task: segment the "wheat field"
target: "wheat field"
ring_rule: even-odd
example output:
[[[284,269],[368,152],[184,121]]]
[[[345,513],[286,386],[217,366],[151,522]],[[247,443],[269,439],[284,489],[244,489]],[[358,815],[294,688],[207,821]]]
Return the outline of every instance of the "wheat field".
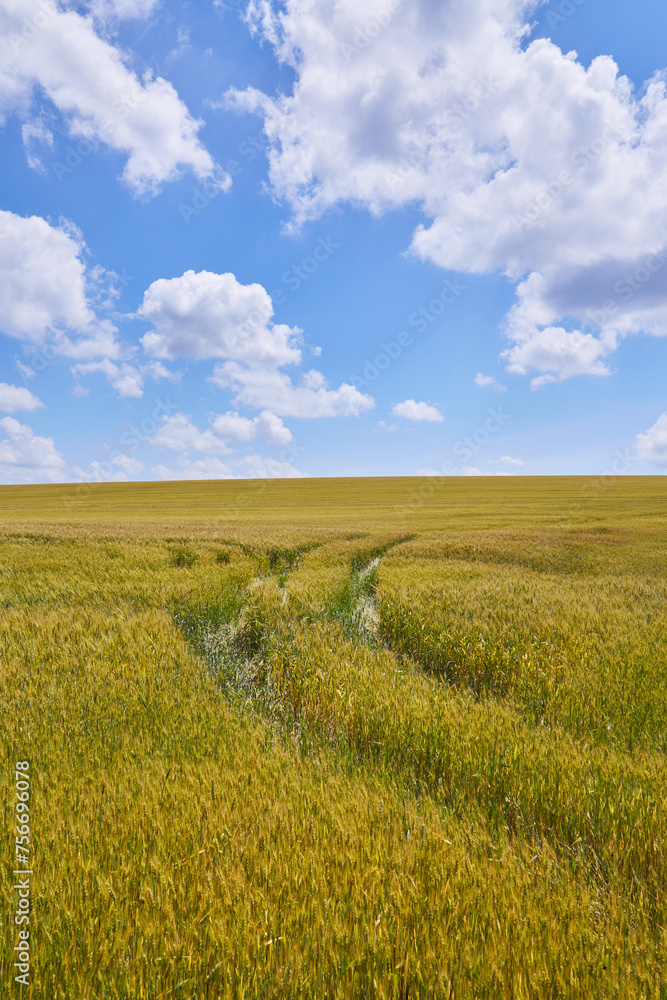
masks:
[[[4,738],[1,996],[47,1000],[210,1000],[238,998],[666,998],[667,992],[667,489],[665,478],[523,478],[248,481],[0,487],[0,692]],[[21,991],[14,981],[14,766],[31,762],[31,986]]]

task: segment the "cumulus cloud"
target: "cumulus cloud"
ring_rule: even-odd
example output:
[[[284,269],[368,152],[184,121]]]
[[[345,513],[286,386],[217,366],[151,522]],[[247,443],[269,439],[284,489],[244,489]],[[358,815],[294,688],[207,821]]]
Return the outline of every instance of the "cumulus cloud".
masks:
[[[289,375],[276,369],[248,367],[234,362],[227,362],[216,367],[212,380],[217,385],[235,390],[235,404],[255,408],[266,406],[279,415],[306,418],[343,417],[358,416],[375,406],[372,396],[360,393],[354,386],[344,383],[337,389],[329,389],[321,372],[311,371],[304,374],[300,385],[294,385]]]
[[[291,431],[285,426],[280,418],[268,410],[263,410],[258,416],[252,419],[242,417],[236,412],[230,411],[223,415],[217,416],[212,423],[212,430],[216,436],[229,442],[240,443],[245,443],[258,438],[277,446],[285,446],[294,440]]]
[[[125,362],[117,364],[107,358],[100,361],[80,363],[72,367],[71,371],[76,378],[87,375],[99,373],[104,374],[120,398],[141,398],[143,394],[145,376],[150,376],[154,379],[179,377],[174,375],[158,362],[145,365],[135,365]],[[75,391],[80,387],[75,386]]]
[[[144,465],[139,461],[123,454],[115,454],[108,460],[101,461],[93,460],[85,470],[78,466],[73,466],[73,473],[77,482],[123,482],[128,481],[129,477],[136,475],[144,470]]]
[[[547,384],[565,380],[577,375],[605,376],[611,373],[610,368],[602,359],[614,349],[615,341],[605,344],[593,335],[576,330],[568,331],[560,327],[549,327],[537,331],[531,336],[504,353],[510,372],[526,376],[532,369],[545,373],[531,379],[531,387],[536,390]]]
[[[0,412],[12,413],[18,410],[33,411],[44,406],[41,400],[25,388],[12,385],[2,382],[0,385]]]
[[[612,372],[605,360],[616,348],[620,335],[618,330],[608,328],[591,332],[551,325],[559,314],[559,310],[549,306],[544,295],[545,281],[541,275],[533,274],[518,287],[518,301],[508,315],[508,327],[515,345],[503,353],[509,372],[520,375],[526,375],[533,371],[542,373],[531,380],[532,389],[580,375],[606,376]]]
[[[216,457],[194,460],[182,457],[176,469],[161,465],[154,467],[152,472],[163,480],[186,480],[231,479],[300,478],[304,475],[288,463],[281,462],[271,459],[265,459],[257,455],[246,457],[235,470]]]
[[[255,418],[246,418],[233,411],[220,415],[214,416],[206,430],[200,431],[189,416],[181,412],[171,415],[165,415],[151,441],[153,445],[185,453],[192,449],[210,454],[222,454],[231,451],[231,445],[242,444],[258,439],[277,446],[285,446],[293,441],[293,435],[279,417],[265,409]]]
[[[444,418],[442,414],[434,407],[424,402],[417,402],[413,399],[408,399],[401,403],[396,404],[392,407],[391,414],[413,421],[438,422],[443,422]]]
[[[129,475],[137,474],[145,469],[144,468],[143,464],[138,460],[125,455],[126,454],[119,454],[112,457],[111,463]]]
[[[241,478],[261,479],[272,478],[304,478],[304,474],[300,472],[289,463],[281,462],[270,458],[266,459],[258,455],[253,455],[245,458],[241,463],[242,473]]]
[[[637,435],[637,452],[640,458],[662,467],[667,467],[667,411],[660,416],[656,422],[648,431]]]
[[[489,460],[489,464],[499,464],[519,466],[523,466],[524,464],[523,459],[516,457],[512,457],[508,455],[505,455],[496,460]]]
[[[213,457],[209,457],[204,459],[192,460],[181,458],[177,470],[164,465],[154,466],[151,471],[160,479],[166,481],[193,480],[223,479],[234,478],[231,469],[219,459]]]
[[[481,388],[491,388],[497,392],[507,392],[507,387],[502,384],[495,376],[488,376],[481,373],[477,373],[474,379],[474,384]]]
[[[88,301],[88,276],[83,259],[85,245],[79,234],[65,223],[57,229],[38,216],[25,218],[8,211],[0,211],[0,330],[8,335],[40,347],[51,339],[59,353],[72,357],[117,356],[121,349],[114,339],[115,329],[109,322],[97,318]]]
[[[153,329],[142,338],[142,345],[147,352],[157,358],[186,358],[196,360],[222,358],[256,364],[280,365],[298,363],[301,359],[299,345],[301,331],[282,324],[272,325],[273,306],[270,296],[260,284],[243,285],[230,273],[218,274],[206,271],[198,272],[188,271],[180,277],[154,281],[145,293],[138,315],[152,324]]]
[[[149,442],[153,445],[185,453],[192,449],[203,451],[220,451],[225,452],[229,450],[224,441],[216,440],[214,435],[209,431],[202,433],[195,425],[190,417],[183,413],[178,413],[171,415],[163,416],[161,423],[156,432]]]
[[[230,187],[231,179],[220,171],[197,137],[202,123],[193,118],[170,82],[147,71],[141,79],[128,67],[121,53],[96,33],[92,20],[67,7],[60,7],[52,0],[0,0],[0,115],[11,111],[30,116],[35,100],[43,93],[61,113],[71,135],[95,145],[100,143],[128,157],[121,177],[136,195],[154,194],[164,182],[174,179],[183,168],[191,168],[199,178],[216,178],[222,188]],[[114,0],[92,5],[100,13],[143,16],[153,6],[146,0]]]
[[[374,405],[373,398],[344,383],[337,389],[330,389],[323,374],[315,369],[302,374],[300,384],[294,385],[291,377],[279,369],[302,362],[302,330],[273,322],[273,302],[265,289],[257,283],[242,285],[233,274],[189,271],[177,278],[156,280],[147,290],[137,315],[152,324],[152,329],[142,337],[143,350],[157,358],[182,358],[194,360],[220,359],[224,362],[216,366],[210,381],[222,388],[235,390],[235,405],[270,411],[281,416],[312,417],[357,416]]]
[[[65,466],[65,460],[55,447],[52,439],[36,435],[32,429],[11,417],[0,418],[0,477],[5,484],[11,484],[49,482],[60,482],[64,480],[63,470]]]
[[[667,73],[657,73],[638,93],[609,56],[595,57],[588,67],[547,39],[530,40],[530,19],[538,0],[415,0],[409,4],[374,0],[285,0],[252,0],[247,11],[251,28],[273,46],[279,59],[294,70],[292,90],[272,96],[252,88],[227,93],[228,105],[262,115],[269,142],[269,175],[273,192],[291,206],[296,224],[319,215],[343,200],[365,205],[374,214],[411,203],[419,204],[429,221],[415,230],[411,250],[444,268],[477,274],[501,271],[518,286],[518,301],[505,326],[511,345],[505,358],[511,372],[535,375],[534,387],[580,375],[608,375],[611,369],[606,361],[623,337],[638,332],[667,335],[667,186]]]

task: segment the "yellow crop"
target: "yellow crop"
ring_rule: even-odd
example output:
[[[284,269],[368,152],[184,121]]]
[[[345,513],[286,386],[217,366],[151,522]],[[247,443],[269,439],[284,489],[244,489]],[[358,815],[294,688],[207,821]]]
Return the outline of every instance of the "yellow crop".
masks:
[[[370,480],[132,484],[0,488],[0,702],[4,734],[3,867],[10,874],[14,863],[13,763],[30,760],[33,865],[30,1000],[212,1000],[220,998],[410,998],[651,998],[667,998],[667,488],[663,477],[618,479]],[[16,900],[8,873],[0,894],[0,997],[21,996],[13,978]]]

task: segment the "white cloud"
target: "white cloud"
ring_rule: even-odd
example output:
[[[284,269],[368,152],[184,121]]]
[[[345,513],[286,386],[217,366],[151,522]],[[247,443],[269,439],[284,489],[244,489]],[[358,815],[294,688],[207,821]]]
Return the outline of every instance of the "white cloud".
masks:
[[[0,385],[0,412],[12,413],[18,410],[33,411],[36,409],[45,407],[42,401],[25,388],[15,386],[2,382]]]
[[[55,345],[58,353],[70,356],[118,356],[121,347],[114,340],[115,329],[108,321],[98,320],[88,302],[86,268],[82,258],[86,248],[80,235],[65,223],[57,229],[38,216],[25,218],[8,211],[0,211],[0,330],[10,336],[40,346],[51,340]]]
[[[143,348],[155,357],[164,359],[185,358],[196,360],[216,358],[242,361],[253,364],[281,365],[300,362],[302,354],[298,348],[301,331],[281,324],[272,325],[273,306],[270,296],[260,284],[243,285],[230,273],[218,274],[206,271],[198,272],[188,271],[180,277],[153,281],[145,294],[137,315],[153,324],[153,329],[142,338]]]
[[[92,21],[72,9],[59,7],[53,0],[0,0],[0,112],[15,111],[29,115],[37,95],[44,93],[62,115],[72,136],[87,140],[94,147],[99,143],[128,156],[122,178],[137,195],[153,194],[163,183],[177,177],[182,167],[190,167],[199,178],[217,176],[219,184],[227,189],[231,178],[221,173],[197,136],[202,123],[192,118],[171,83],[146,71],[142,79],[128,67],[122,53],[96,34]],[[117,0],[100,6],[122,16],[147,10],[151,5],[140,0]],[[65,174],[72,168],[62,164]]]
[[[0,477],[3,483],[9,484],[49,482],[62,482],[65,462],[62,456],[56,449],[52,439],[36,435],[32,429],[11,417],[0,418]]]
[[[496,471],[491,473],[483,471],[476,467],[464,467],[461,472],[462,475],[466,477],[481,477],[492,476],[496,477],[501,476],[501,477],[512,476],[515,474],[508,471]]]
[[[170,53],[169,58],[171,60],[180,58],[192,48],[192,46],[189,29],[182,26],[179,26],[177,33],[177,43],[175,47]]]
[[[157,447],[167,448],[179,452],[186,453],[191,449],[209,452],[213,451],[224,452],[230,451],[225,441],[217,440],[210,430],[202,433],[188,416],[182,412],[171,415],[163,416],[162,421],[150,443]]]
[[[17,359],[16,364],[17,369],[21,372],[25,379],[30,379],[35,377],[36,373],[32,367],[23,363]]]
[[[151,444],[184,453],[192,449],[211,454],[224,454],[231,450],[230,445],[243,444],[259,439],[276,446],[284,446],[293,441],[293,435],[277,416],[265,409],[257,417],[250,419],[231,411],[223,415],[214,415],[209,427],[201,432],[185,413],[163,416],[161,423],[152,439]]]
[[[123,482],[128,481],[130,475],[136,475],[144,470],[144,465],[140,462],[123,454],[116,454],[106,461],[93,460],[85,470],[77,466],[73,466],[73,473],[77,482]]]
[[[272,323],[273,304],[266,290],[259,284],[242,285],[232,273],[188,272],[178,278],[157,280],[147,290],[137,315],[151,322],[154,328],[142,338],[142,345],[147,352],[158,358],[223,359],[224,363],[217,365],[211,380],[215,385],[235,390],[235,405],[271,411],[282,416],[311,417],[356,416],[373,406],[373,398],[344,383],[337,389],[329,389],[324,374],[314,369],[301,375],[301,384],[294,385],[290,376],[280,370],[283,366],[300,364],[302,358],[300,329]]]
[[[112,464],[125,472],[129,475],[135,475],[144,470],[144,466],[139,460],[129,457],[124,454],[119,454],[111,458]]]
[[[41,173],[46,172],[41,156],[44,147],[53,148],[53,134],[43,120],[35,119],[23,125],[21,130],[28,163],[31,168]]]
[[[182,458],[177,469],[170,468],[164,465],[157,465],[150,470],[160,479],[166,481],[224,479],[235,478],[227,465],[217,458],[209,457],[208,458],[194,461]]]
[[[304,478],[304,474],[300,472],[288,463],[280,462],[270,458],[263,458],[258,455],[245,457],[241,464],[243,471],[241,478],[261,479],[270,478]]]
[[[163,465],[156,466],[151,470],[162,480],[185,480],[231,479],[300,478],[304,475],[289,464],[253,455],[243,460],[237,468],[233,469],[217,458],[211,457],[194,461],[182,457],[176,470]]]
[[[140,19],[147,19],[158,5],[161,0],[94,0],[88,6],[91,13],[95,18],[103,22],[111,20]]]
[[[143,394],[143,378],[138,369],[131,365],[126,363],[118,365],[108,360],[103,360],[99,362],[92,362],[79,364],[72,367],[72,372],[76,377],[98,373],[102,373],[106,375],[110,383],[121,398],[141,398]]]
[[[509,313],[507,326],[514,346],[503,353],[509,372],[526,376],[531,370],[543,373],[532,379],[531,386],[534,390],[546,384],[557,382],[579,375],[606,376],[612,372],[605,360],[616,348],[620,335],[618,331],[610,328],[588,332],[578,329],[569,330],[552,324],[560,311],[548,305],[544,278],[535,272],[517,288],[518,302]]]
[[[536,389],[547,384],[564,380],[574,376],[584,374],[602,376],[611,374],[609,367],[602,359],[614,349],[614,341],[606,344],[593,335],[576,330],[568,331],[560,327],[546,327],[533,333],[526,339],[504,353],[510,372],[525,376],[531,369],[544,373],[531,380],[531,388]]]
[[[269,172],[273,193],[289,202],[297,222],[318,216],[342,200],[364,205],[374,213],[416,202],[431,221],[415,230],[412,252],[445,268],[478,274],[501,271],[519,285],[519,304],[507,320],[509,370],[519,374],[536,373],[535,387],[583,374],[608,375],[606,360],[623,337],[639,331],[667,335],[667,73],[658,73],[637,93],[609,56],[599,56],[586,67],[545,38],[530,40],[529,22],[537,0],[452,0],[438,5],[426,0],[391,5],[385,0],[288,0],[283,4],[251,0],[249,22],[295,73],[291,92],[271,96],[252,89],[227,94],[230,105],[261,114],[269,141]]]
[[[478,372],[474,379],[474,384],[481,388],[491,388],[497,392],[507,392],[507,387],[500,383],[495,376],[488,376]]]
[[[144,379],[148,375],[154,379],[167,378],[178,378],[159,363],[151,363],[139,366],[126,363],[117,364],[107,358],[96,362],[79,363],[71,368],[72,374],[77,378],[86,375],[101,373],[105,375],[112,386],[117,392],[120,398],[141,398],[143,395]],[[79,387],[75,386],[74,391],[81,395]]]
[[[660,416],[656,422],[648,431],[637,435],[637,451],[640,458],[662,467],[667,467],[667,411]]]
[[[519,458],[512,457],[508,455],[505,455],[496,460],[489,460],[489,464],[499,464],[519,466],[523,466],[524,464],[523,460]]]
[[[304,374],[301,385],[295,386],[288,375],[275,369],[246,367],[235,362],[229,362],[217,366],[211,380],[222,388],[232,388],[236,394],[234,400],[236,404],[256,408],[266,406],[279,415],[306,418],[358,416],[375,405],[371,396],[360,393],[354,386],[344,383],[336,390],[328,389],[323,374],[313,371]]]
[[[452,465],[447,472],[431,467],[421,468],[414,473],[415,476],[432,478],[437,477],[455,477],[459,476],[468,477],[496,477],[500,476],[504,477],[513,475],[515,474],[507,471],[499,471],[491,472],[483,471],[477,467],[464,467],[458,471]]]
[[[243,443],[259,438],[270,444],[278,446],[285,446],[293,441],[293,435],[278,416],[268,410],[263,410],[258,416],[252,419],[242,417],[236,412],[231,411],[223,415],[218,416],[213,420],[212,429],[215,435],[230,442]]]
[[[395,404],[391,409],[392,414],[412,421],[443,422],[444,418],[442,414],[434,407],[424,402],[417,402],[411,398],[401,403]]]

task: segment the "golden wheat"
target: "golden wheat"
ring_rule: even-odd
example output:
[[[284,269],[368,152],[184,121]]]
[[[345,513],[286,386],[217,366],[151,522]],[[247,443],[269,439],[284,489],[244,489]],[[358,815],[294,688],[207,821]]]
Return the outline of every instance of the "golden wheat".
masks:
[[[665,762],[667,489],[661,477],[602,483],[575,479],[503,481],[418,480],[157,484],[0,488],[0,701],[5,724],[4,871],[13,865],[13,764],[28,758],[32,776],[32,987],[23,995],[40,1000],[247,998],[490,998],[667,997],[667,766]],[[2,995],[14,996],[15,896],[6,878],[0,896]]]

